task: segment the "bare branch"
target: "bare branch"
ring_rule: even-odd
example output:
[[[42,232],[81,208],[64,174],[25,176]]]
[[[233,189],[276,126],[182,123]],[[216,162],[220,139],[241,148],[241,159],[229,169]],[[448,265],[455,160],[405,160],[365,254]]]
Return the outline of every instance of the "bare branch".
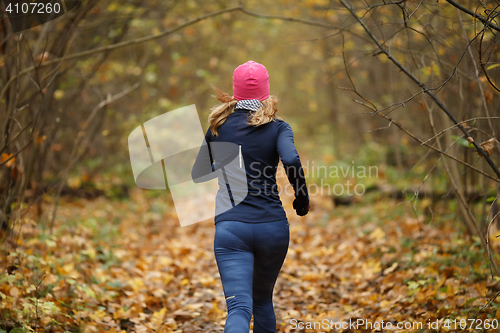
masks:
[[[450,154],[427,143],[428,140],[425,142],[410,132],[398,122],[378,110],[377,109],[376,105],[363,96],[358,92],[352,79],[348,71],[348,68],[345,61],[345,55],[343,51],[344,66],[346,74],[353,88],[342,88],[340,89],[352,91],[366,102],[354,100],[354,102],[358,103],[366,107],[371,110],[370,114],[375,114],[389,121],[389,125],[385,128],[387,128],[394,124],[401,130],[418,142],[432,150],[437,152],[442,155],[446,156],[455,161],[471,169],[496,182],[500,184],[500,179],[495,178],[481,170],[461,160]]]
[[[468,205],[464,195],[463,188],[459,187],[453,174],[446,160],[442,161],[449,179],[455,191],[456,195],[458,199],[459,207],[461,208],[463,217],[463,221],[469,232],[471,236],[476,235],[480,240],[483,247],[487,249],[489,254],[489,247],[488,242],[485,238],[478,226],[477,222],[474,216],[471,211],[470,206]],[[435,136],[437,133],[434,124],[432,113],[432,108],[429,108],[427,104],[425,104],[427,109],[428,117],[430,125]],[[489,263],[493,275],[493,271],[498,275],[499,272],[496,263],[489,256]],[[439,149],[442,150],[441,142],[438,137],[436,141]]]
[[[459,4],[452,0],[446,0],[446,1],[460,10],[475,18],[479,20],[487,26],[491,28],[500,32],[500,27],[492,23],[486,18],[474,12]]]
[[[482,46],[485,32],[483,31],[480,39],[479,46],[479,51],[478,49],[479,57],[479,62],[482,69],[488,81],[493,88],[498,92],[500,92],[500,90],[493,82],[488,74],[488,73],[482,58]],[[499,6],[496,6],[495,9],[496,10]],[[483,96],[483,101],[484,99],[484,94]]]
[[[12,159],[16,157],[18,155],[27,147],[31,144],[32,140],[30,140],[21,148],[15,153],[14,153],[8,158],[2,162],[1,161],[0,166],[2,166],[4,165]]]
[[[31,122],[29,122],[26,126],[19,131],[14,138],[13,138],[2,147],[1,146],[0,153],[4,152],[7,147],[13,142],[27,129],[28,129],[31,124]],[[1,164],[0,165],[0,166],[8,162],[8,159]]]
[[[225,13],[237,11],[242,9],[242,6],[225,9],[206,14],[197,18],[160,33],[122,42],[93,49],[46,61],[41,64],[38,67],[32,66],[21,71],[14,76],[13,76],[8,80],[0,93],[0,100],[2,99],[8,88],[13,81],[22,76],[35,70],[35,69],[45,67],[54,64],[58,64],[63,61],[71,60],[91,55],[102,52],[113,50],[154,40],[170,35],[184,28],[206,19],[220,15]]]
[[[452,129],[457,127],[457,124],[454,125],[449,127],[443,130],[436,135],[430,138],[423,142],[421,143],[423,144],[427,143],[432,140],[446,132]],[[466,123],[467,122],[487,119],[500,119],[500,117],[476,117],[474,118],[473,118],[462,121],[462,123]]]
[[[490,157],[474,139],[470,133],[464,128],[456,118],[441,101],[437,96],[433,94],[427,86],[419,80],[405,67],[391,55],[387,49],[385,49],[378,39],[364,23],[356,13],[348,6],[344,0],[339,0],[342,4],[358,22],[362,26],[365,31],[380,49],[381,53],[384,53],[397,67],[423,90],[438,106],[457,126],[463,133],[467,137],[472,138],[472,143],[478,152],[487,162],[500,179],[500,171]]]

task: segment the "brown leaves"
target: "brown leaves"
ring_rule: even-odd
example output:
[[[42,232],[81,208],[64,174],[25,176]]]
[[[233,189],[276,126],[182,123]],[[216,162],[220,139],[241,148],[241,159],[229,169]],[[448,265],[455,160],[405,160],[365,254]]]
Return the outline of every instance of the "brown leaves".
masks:
[[[486,99],[487,104],[491,104],[494,99],[494,92],[488,89],[485,89],[483,93],[484,95],[485,101]]]
[[[469,129],[470,127],[467,122],[466,120],[465,122],[465,117],[463,117],[462,120],[463,121],[459,124],[466,129]]]
[[[30,313],[22,314],[23,307],[35,311],[34,295],[38,295],[40,323],[47,327],[52,319],[71,331],[122,332],[219,332],[227,315],[225,302],[213,252],[213,223],[205,222],[181,229],[173,213],[173,203],[163,198],[149,199],[142,190],[132,191],[133,201],[82,200],[80,204],[65,203],[61,207],[53,236],[37,237],[36,224],[26,223],[17,248],[1,259],[3,267],[18,266],[11,274],[0,276],[0,294],[3,306],[9,314],[18,313],[26,321]],[[470,310],[472,305],[482,306],[497,288],[498,281],[475,281],[473,276],[488,276],[487,265],[476,265],[454,256],[466,247],[467,252],[475,253],[476,249],[457,242],[456,232],[449,223],[423,224],[409,212],[394,213],[399,206],[397,202],[385,201],[336,209],[333,216],[330,199],[314,196],[316,210],[303,219],[295,218],[289,204],[285,207],[290,218],[290,249],[275,288],[274,299],[279,332],[291,332],[290,320],[309,321],[331,320],[346,321],[352,318],[364,318],[373,322],[378,320],[419,321],[433,320]],[[485,310],[484,315],[494,315],[497,309]],[[76,223],[66,222],[78,216]],[[35,293],[42,276],[45,277]]]
[[[493,152],[493,150],[495,146],[496,140],[495,138],[492,138],[482,143],[481,144],[482,149],[489,155],[487,156],[491,156]]]
[[[43,63],[49,60],[53,56],[48,52],[43,52],[36,56],[36,62],[39,63]]]

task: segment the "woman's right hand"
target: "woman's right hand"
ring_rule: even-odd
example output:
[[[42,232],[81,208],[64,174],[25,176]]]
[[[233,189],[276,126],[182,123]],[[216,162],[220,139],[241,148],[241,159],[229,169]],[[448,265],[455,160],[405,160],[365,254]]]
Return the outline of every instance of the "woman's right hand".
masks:
[[[309,212],[310,206],[309,200],[299,200],[298,198],[294,198],[296,199],[293,202],[293,207],[295,210],[298,216],[304,216]]]

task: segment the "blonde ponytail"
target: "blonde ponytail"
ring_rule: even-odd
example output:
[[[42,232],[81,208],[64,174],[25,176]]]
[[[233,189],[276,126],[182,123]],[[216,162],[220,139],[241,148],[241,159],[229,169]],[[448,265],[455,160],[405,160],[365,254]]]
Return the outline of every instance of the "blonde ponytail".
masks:
[[[270,95],[267,99],[261,102],[264,105],[258,111],[254,112],[249,120],[249,125],[256,126],[260,126],[275,120],[276,119],[280,119],[276,116],[278,100],[276,96]]]
[[[225,122],[227,118],[234,110],[235,105],[238,101],[231,96],[214,86],[213,88],[216,94],[216,98],[223,103],[222,104],[212,107],[211,112],[208,118],[211,132],[214,136],[218,136],[218,128]],[[262,101],[263,106],[257,111],[253,112],[248,124],[254,126],[260,126],[275,120],[276,116],[278,100],[276,96],[269,96],[266,100]]]

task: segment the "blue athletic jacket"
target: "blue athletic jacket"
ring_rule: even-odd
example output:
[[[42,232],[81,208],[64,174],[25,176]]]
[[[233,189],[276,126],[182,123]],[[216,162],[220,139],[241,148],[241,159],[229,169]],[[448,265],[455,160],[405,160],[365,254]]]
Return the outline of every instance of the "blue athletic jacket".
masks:
[[[295,192],[295,197],[304,202],[309,200],[306,183],[300,159],[295,147],[293,137],[293,132],[289,124],[279,119],[257,127],[248,124],[249,110],[236,109],[218,129],[218,136],[212,135],[210,129],[206,132],[205,141],[199,151],[192,169],[192,178],[195,183],[218,177],[219,187],[216,199],[216,210],[215,223],[229,220],[255,223],[276,221],[286,219],[286,215],[281,202],[276,181],[276,172],[280,158],[284,166],[287,176]]]

